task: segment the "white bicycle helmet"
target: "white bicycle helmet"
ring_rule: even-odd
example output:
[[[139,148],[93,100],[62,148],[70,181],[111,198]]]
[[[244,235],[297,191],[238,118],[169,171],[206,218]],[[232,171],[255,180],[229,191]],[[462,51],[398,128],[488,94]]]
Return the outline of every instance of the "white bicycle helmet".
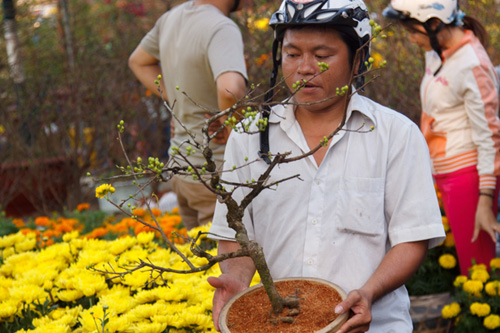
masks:
[[[370,48],[371,32],[370,19],[367,7],[362,0],[284,0],[279,9],[272,16],[269,24],[275,31],[275,42],[281,43],[284,32],[289,26],[306,25],[326,25],[335,27],[340,31],[348,35],[351,40],[356,41],[356,50],[366,44],[363,49],[363,58],[358,69],[358,74],[363,74],[366,70],[365,61],[369,58]],[[277,52],[276,56],[280,56]]]
[[[442,49],[437,38],[437,34],[447,25],[462,26],[465,14],[459,9],[458,0],[391,0],[390,5],[385,8],[382,14],[386,17],[403,21],[414,20],[422,24],[429,38],[432,49],[442,58]],[[433,19],[438,19],[439,23],[434,25]],[[442,65],[434,73],[435,76],[440,70]]]
[[[451,24],[460,18],[461,11],[459,9],[457,0],[391,0],[390,5],[384,10],[383,15],[389,18],[400,19],[414,19],[422,23],[426,23],[429,19],[436,18],[440,20],[445,24]]]

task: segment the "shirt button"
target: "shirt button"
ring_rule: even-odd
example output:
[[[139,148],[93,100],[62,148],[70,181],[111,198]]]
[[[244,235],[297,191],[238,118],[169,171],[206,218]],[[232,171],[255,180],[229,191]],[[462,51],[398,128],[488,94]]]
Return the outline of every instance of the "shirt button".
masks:
[[[317,223],[317,220],[315,219],[314,219],[310,222],[314,225],[318,224]]]
[[[321,184],[321,180],[320,179],[316,179],[315,182],[318,186],[319,185]]]
[[[310,265],[313,265],[314,264],[314,260],[310,259],[306,262]]]

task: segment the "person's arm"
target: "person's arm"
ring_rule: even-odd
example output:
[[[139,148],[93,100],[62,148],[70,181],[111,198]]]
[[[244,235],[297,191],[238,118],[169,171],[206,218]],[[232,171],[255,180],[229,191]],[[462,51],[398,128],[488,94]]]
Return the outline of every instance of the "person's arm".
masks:
[[[216,78],[217,93],[217,97],[219,110],[224,110],[234,105],[237,101],[245,96],[246,90],[246,79],[238,72],[229,71],[221,74]],[[213,139],[214,142],[220,144],[225,144],[230,134],[231,128],[225,126],[223,130]],[[209,134],[211,134],[218,130],[223,124],[226,118],[222,118],[218,121],[212,123],[209,129]],[[210,115],[206,116],[210,118]]]
[[[161,73],[161,68],[159,62],[160,61],[148,53],[139,45],[132,53],[129,58],[128,63],[129,67],[140,82],[148,89],[157,95],[160,96],[158,89],[158,87],[155,83],[158,77]],[[168,100],[167,94],[162,79],[160,82],[160,86],[165,100]]]
[[[367,282],[359,289],[349,292],[346,299],[336,307],[335,313],[342,314],[352,310],[353,316],[347,320],[337,333],[347,333],[364,332],[368,330],[372,317],[371,311],[373,303],[392,291],[398,288],[411,278],[426,257],[428,245],[428,240],[414,242],[400,243],[389,250],[377,269]]]
[[[220,332],[219,325],[219,319],[220,313],[223,307],[234,295],[248,287],[255,273],[255,267],[250,257],[242,257],[226,260],[220,263],[219,264],[222,274],[218,277],[209,277],[207,280],[209,284],[216,288],[213,300],[213,308],[212,312],[213,320],[216,329]],[[218,247],[218,252],[219,254],[237,251],[240,247],[238,243],[231,241],[226,241],[220,240]]]
[[[477,167],[479,175],[479,192],[488,194],[493,196],[496,185],[497,178],[498,150],[499,142],[498,134],[500,131],[500,122],[498,118],[498,114],[499,100],[496,91],[498,84],[487,67],[478,66],[464,75],[464,79],[460,82],[464,87],[464,92],[460,92],[460,96],[464,96],[464,103],[465,109],[471,128],[471,136],[478,152],[477,163]],[[481,230],[487,232],[495,244],[496,238],[495,231],[500,233],[500,226],[492,210],[493,204],[493,198],[486,195],[480,195],[476,209],[474,231],[471,242],[475,242]]]

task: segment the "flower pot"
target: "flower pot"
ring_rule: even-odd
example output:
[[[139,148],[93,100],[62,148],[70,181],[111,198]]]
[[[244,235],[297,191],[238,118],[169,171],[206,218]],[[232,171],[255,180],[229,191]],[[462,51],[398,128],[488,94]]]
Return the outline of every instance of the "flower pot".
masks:
[[[410,296],[410,312],[412,319],[414,328],[413,333],[446,333],[450,331],[452,321],[442,318],[441,312],[444,306],[450,303],[450,293],[448,292],[443,293],[419,296]]]
[[[109,197],[111,201],[117,204],[121,204],[122,200],[126,200],[129,199],[130,195],[134,195],[138,193],[139,187],[144,185],[148,182],[148,178],[140,178],[137,183],[137,185],[132,182],[134,181],[130,179],[121,181],[114,182],[112,185],[115,189],[115,193],[111,194]],[[121,211],[109,202],[104,198],[98,199],[99,210],[100,210],[109,214],[119,213]],[[150,185],[144,188],[144,194],[147,198],[152,192],[152,189]],[[139,193],[136,199],[141,199],[142,197]],[[135,205],[135,201],[131,200],[130,202]]]
[[[300,313],[294,317],[295,323],[272,323],[270,315],[271,305],[263,286],[259,284],[245,290],[236,295],[226,304],[221,313],[219,321],[220,328],[222,333],[255,332],[310,332],[325,333],[336,332],[347,319],[349,314],[338,315],[334,313],[335,306],[346,298],[346,292],[335,284],[325,280],[313,278],[290,278],[275,280],[276,287],[281,296],[297,295],[300,299]]]

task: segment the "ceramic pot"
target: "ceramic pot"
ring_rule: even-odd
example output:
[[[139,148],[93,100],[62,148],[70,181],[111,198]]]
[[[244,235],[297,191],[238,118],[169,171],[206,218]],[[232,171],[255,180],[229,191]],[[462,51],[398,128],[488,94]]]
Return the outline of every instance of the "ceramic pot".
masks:
[[[334,290],[329,293],[322,292],[320,296],[331,293],[340,296],[335,299],[330,297],[332,304],[327,304],[324,298],[319,306],[329,312],[330,318],[336,318],[332,321],[328,320],[325,326],[319,328],[315,328],[313,332],[320,333],[333,333],[337,331],[348,318],[348,313],[335,317],[334,312],[335,306],[342,300],[346,299],[346,292],[337,285],[329,281],[313,278],[287,278],[275,280],[276,287],[282,296],[286,295],[279,289],[284,287],[285,284],[292,289],[286,293],[289,295],[298,292],[299,298],[303,299],[315,294],[307,289],[314,289],[314,285],[319,285],[323,288],[326,287]],[[256,300],[250,300],[251,296],[257,294],[266,299],[249,315],[245,315],[241,320],[247,326],[257,320],[252,319],[256,311],[262,311],[260,318],[264,318],[264,322],[269,317],[271,306],[265,292],[262,284],[258,284],[243,291],[233,297],[225,306],[222,310],[219,321],[221,332],[226,333],[234,333],[239,332],[233,327],[236,327],[234,317],[229,314],[232,307],[249,307],[249,302],[253,302]],[[301,320],[297,317],[296,323],[286,324],[278,330],[285,333],[288,327],[292,331],[297,332],[297,328],[293,326],[298,324]],[[316,318],[315,313],[310,314],[302,308],[305,304],[301,300],[300,310],[301,314],[310,318]],[[272,331],[273,327],[266,329],[263,325],[261,330],[258,326],[255,330],[244,328],[248,332],[259,332]],[[302,332],[306,331],[312,332],[312,329],[302,328]],[[311,301],[319,298],[318,296],[312,296]],[[307,281],[305,286],[303,281]],[[240,322],[238,318],[236,321]]]

